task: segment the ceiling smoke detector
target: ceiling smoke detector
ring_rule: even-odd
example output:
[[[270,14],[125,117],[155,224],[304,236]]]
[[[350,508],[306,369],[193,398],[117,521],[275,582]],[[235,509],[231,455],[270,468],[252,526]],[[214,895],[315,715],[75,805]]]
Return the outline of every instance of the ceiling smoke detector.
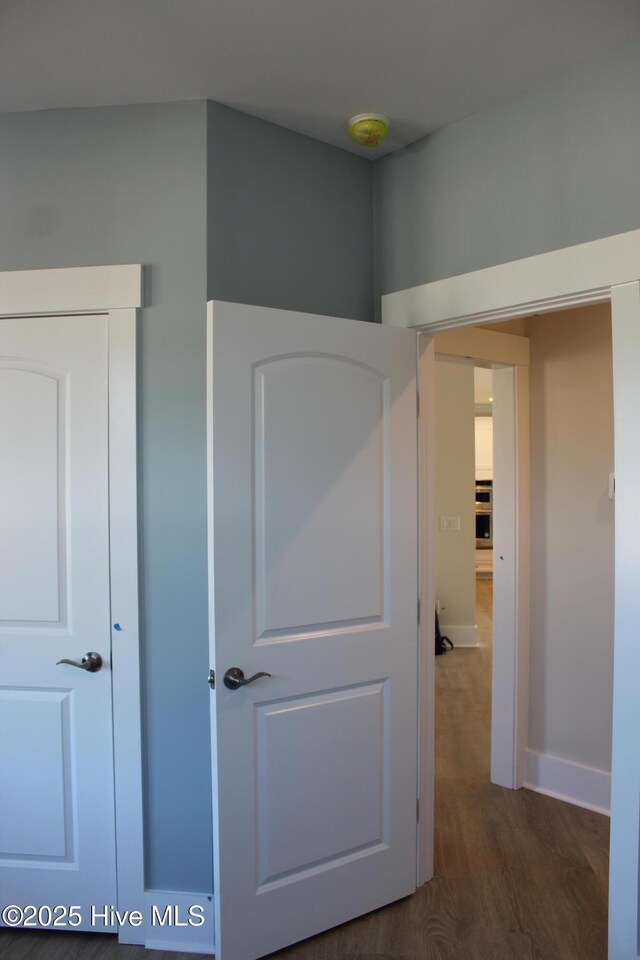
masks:
[[[355,143],[362,146],[373,147],[379,146],[387,136],[389,123],[385,116],[378,114],[362,114],[352,117],[349,122],[348,132],[350,139]]]

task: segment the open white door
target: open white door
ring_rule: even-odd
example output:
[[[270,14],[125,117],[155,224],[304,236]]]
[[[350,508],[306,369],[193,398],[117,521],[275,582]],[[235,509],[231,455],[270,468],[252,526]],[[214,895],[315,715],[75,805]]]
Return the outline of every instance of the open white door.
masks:
[[[218,302],[209,305],[208,403],[211,666],[215,669],[212,715],[216,950],[217,960],[253,960],[414,892],[416,872],[417,549],[415,332],[366,323]],[[269,675],[229,690],[223,679],[230,667],[242,670],[247,680],[263,670]]]

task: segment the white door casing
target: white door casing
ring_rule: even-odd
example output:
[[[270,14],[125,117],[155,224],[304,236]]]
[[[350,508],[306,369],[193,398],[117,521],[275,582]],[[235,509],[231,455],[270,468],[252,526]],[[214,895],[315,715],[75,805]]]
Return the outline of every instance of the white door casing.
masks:
[[[530,596],[529,544],[530,538],[529,368],[526,363],[493,370],[494,473],[493,492],[493,631],[492,678],[491,782],[517,790],[525,784],[525,758],[528,741]]]
[[[8,556],[8,569],[3,571],[1,644],[12,640],[19,649],[0,654],[3,716],[12,726],[3,725],[3,769],[11,778],[10,789],[3,789],[2,902],[79,906],[80,928],[59,913],[60,927],[89,929],[92,904],[137,909],[144,900],[139,677],[135,377],[136,307],[141,306],[141,267],[125,266],[0,273],[0,336],[3,348],[3,390],[12,398],[10,411],[2,403],[5,445],[13,447],[9,470],[2,469],[3,493],[12,495],[16,509],[2,521],[13,537],[3,536],[3,560]],[[90,649],[103,653],[103,670],[93,674],[55,663],[60,658],[80,659]],[[145,931],[125,925],[119,929],[120,942],[143,942]],[[117,818],[117,871],[114,841],[114,789]],[[109,928],[99,922],[93,930]],[[22,460],[23,474],[15,473]]]
[[[415,334],[358,322],[217,302],[209,305],[208,395],[209,543],[211,664],[217,676],[212,699],[216,953],[219,960],[252,960],[409,894],[415,889],[416,799],[417,572]],[[236,690],[226,689],[222,677],[230,667],[240,667],[247,678],[262,670],[272,674]]]
[[[616,481],[614,678],[609,893],[609,960],[625,960],[638,954],[640,823],[638,816],[640,765],[636,732],[640,724],[640,699],[637,694],[637,678],[640,667],[637,639],[640,629],[640,593],[637,582],[637,556],[640,539],[640,513],[637,508],[637,477],[640,466],[640,446],[637,420],[640,404],[640,301],[640,229],[419,286],[383,297],[383,323],[434,332],[603,302],[611,302],[613,355],[615,468]],[[433,795],[432,766],[430,762],[428,736],[433,727],[433,699],[422,712],[420,726],[424,741],[420,758],[420,781],[429,796]],[[526,702],[524,663],[528,638],[518,616],[514,636],[513,660],[517,702]],[[514,602],[526,593],[527,564],[517,566]],[[515,730],[522,717],[514,710],[514,743],[519,742]],[[429,853],[428,844],[420,842],[426,864]]]

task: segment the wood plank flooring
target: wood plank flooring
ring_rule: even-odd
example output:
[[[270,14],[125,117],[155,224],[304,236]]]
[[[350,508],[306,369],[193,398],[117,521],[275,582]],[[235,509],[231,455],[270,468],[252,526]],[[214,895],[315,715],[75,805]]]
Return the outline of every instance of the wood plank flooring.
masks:
[[[608,818],[526,790],[510,791],[492,785],[488,780],[490,740],[491,580],[477,581],[480,648],[456,650],[436,659],[437,716],[435,878],[411,897],[273,955],[271,960],[532,960],[606,960],[608,840]],[[119,946],[112,936],[2,930],[0,934],[0,960],[189,960],[187,954],[145,952],[143,948]]]

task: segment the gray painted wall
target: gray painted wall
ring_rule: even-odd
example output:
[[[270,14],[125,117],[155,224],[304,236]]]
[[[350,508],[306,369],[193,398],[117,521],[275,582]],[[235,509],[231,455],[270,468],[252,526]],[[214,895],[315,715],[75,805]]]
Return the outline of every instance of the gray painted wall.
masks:
[[[204,102],[41,112],[0,116],[0,270],[140,262],[146,266],[147,291],[140,332],[140,481],[143,638],[145,771],[147,815],[147,883],[150,888],[206,892],[212,889],[211,804],[209,718],[206,557],[205,308],[208,269],[209,297],[372,320],[372,246],[371,165],[363,159],[221,106]]]
[[[207,668],[206,520],[205,456],[206,114],[204,102],[152,106],[53,111],[0,116],[0,270],[140,262],[148,266],[149,287],[140,330],[140,480],[142,573],[144,702],[148,820],[148,885],[160,889],[209,891],[212,881],[208,703]]]
[[[640,193],[638,186],[640,152],[640,40],[635,40],[604,57],[542,84],[528,93],[464,120],[374,164],[374,213],[376,290],[378,295],[640,227]]]
[[[208,136],[208,290],[211,298],[363,320],[373,320],[372,225],[372,166],[368,160],[210,101]]]

